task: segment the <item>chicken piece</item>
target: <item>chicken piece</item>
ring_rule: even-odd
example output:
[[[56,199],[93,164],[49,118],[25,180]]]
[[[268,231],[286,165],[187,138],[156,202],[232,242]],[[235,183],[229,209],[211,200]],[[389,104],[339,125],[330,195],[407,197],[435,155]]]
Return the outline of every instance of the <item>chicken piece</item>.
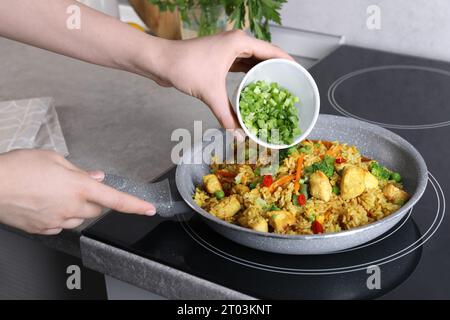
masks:
[[[366,171],[365,174],[364,181],[365,187],[368,191],[368,189],[373,189],[377,187],[378,185],[378,179],[373,175],[370,172]]]
[[[397,187],[393,184],[389,183],[383,189],[383,193],[388,200],[396,204],[403,205],[410,197],[408,193],[401,189]]]
[[[312,196],[318,199],[320,199],[326,202],[330,200],[332,193],[332,187],[327,176],[321,171],[317,171],[310,175],[310,192]]]
[[[253,230],[263,232],[268,232],[268,225],[267,221],[263,218],[262,217],[250,222],[249,225]]]
[[[345,200],[351,199],[356,197],[360,195],[364,192],[366,187],[365,182],[366,171],[362,168],[350,165],[346,167],[343,171],[340,187],[341,197]]]
[[[268,211],[269,219],[269,224],[274,228],[275,232],[279,233],[285,230],[287,227],[296,223],[296,220],[295,215],[288,211],[270,211],[269,213]]]
[[[268,232],[268,224],[266,220],[261,215],[261,209],[258,207],[253,207],[255,206],[247,208],[238,219],[239,224],[245,227],[247,227],[257,231],[266,232]]]
[[[205,188],[208,192],[208,193],[213,194],[218,191],[222,191],[222,187],[220,182],[218,178],[215,174],[209,174],[204,176],[203,177],[203,181]]]
[[[228,219],[232,217],[241,209],[241,205],[236,195],[231,195],[231,196],[223,198],[222,200],[210,209],[210,213],[221,219]]]
[[[241,184],[239,184],[232,187],[232,192],[236,193],[242,196],[251,190],[250,189],[248,186]]]

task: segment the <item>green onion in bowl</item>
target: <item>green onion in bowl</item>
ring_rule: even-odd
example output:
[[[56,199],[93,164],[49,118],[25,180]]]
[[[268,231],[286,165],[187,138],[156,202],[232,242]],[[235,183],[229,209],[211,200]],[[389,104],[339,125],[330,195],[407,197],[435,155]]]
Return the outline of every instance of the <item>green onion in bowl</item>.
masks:
[[[300,135],[301,131],[298,125],[299,120],[297,108],[295,106],[299,99],[284,88],[280,87],[276,82],[269,83],[259,80],[249,84],[241,91],[239,102],[239,108],[243,122],[249,131],[260,139],[273,144],[292,144],[296,136]]]

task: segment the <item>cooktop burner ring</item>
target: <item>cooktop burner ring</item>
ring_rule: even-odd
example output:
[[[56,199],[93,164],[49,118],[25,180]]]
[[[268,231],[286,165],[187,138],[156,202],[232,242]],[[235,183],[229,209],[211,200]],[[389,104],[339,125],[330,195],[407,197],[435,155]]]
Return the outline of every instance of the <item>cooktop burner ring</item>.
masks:
[[[450,71],[430,67],[414,65],[384,65],[386,66],[381,66],[365,68],[354,71],[342,76],[333,82],[328,89],[328,100],[334,109],[343,115],[360,120],[385,127],[385,128],[398,129],[428,129],[444,127],[450,125],[450,120],[436,123],[407,125],[388,123],[370,120],[348,111],[342,106],[340,105],[335,96],[337,90],[341,84],[350,79],[366,73],[387,70],[414,70],[425,71],[439,74],[450,77]]]
[[[235,256],[216,247],[206,240],[194,230],[184,221],[180,218],[178,218],[184,230],[193,240],[206,249],[214,254],[232,262],[236,263],[260,270],[287,274],[302,275],[323,275],[340,274],[364,270],[366,270],[369,266],[376,265],[380,266],[392,262],[405,256],[419,248],[429,240],[436,232],[439,228],[445,215],[446,203],[445,196],[441,186],[436,178],[429,172],[429,182],[436,195],[437,207],[436,214],[430,227],[417,239],[412,243],[408,245],[404,248],[388,256],[373,261],[362,263],[357,265],[334,268],[320,269],[311,269],[289,268],[264,264],[248,260],[247,259]],[[405,223],[409,215],[403,219],[406,220],[401,223]],[[338,251],[336,254],[343,253]]]
[[[403,221],[396,226],[393,230],[382,236],[382,237],[355,247],[350,248],[338,251],[336,251],[336,253],[340,253],[352,251],[364,248],[373,245],[386,239],[391,236],[404,226],[404,224],[408,221],[412,214],[414,207],[412,207],[408,212],[408,214],[402,219]]]

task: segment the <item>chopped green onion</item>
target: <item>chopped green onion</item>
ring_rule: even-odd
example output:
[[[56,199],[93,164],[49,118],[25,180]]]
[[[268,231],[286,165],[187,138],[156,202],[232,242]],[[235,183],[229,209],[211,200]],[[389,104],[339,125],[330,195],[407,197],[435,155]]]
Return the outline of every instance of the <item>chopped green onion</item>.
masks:
[[[246,86],[242,91],[240,95],[239,108],[244,124],[250,132],[256,135],[261,139],[276,144],[291,144],[297,136],[302,133],[298,125],[299,120],[298,111],[294,104],[300,102],[299,98],[294,96],[286,89],[281,87],[276,83],[268,83],[264,81],[256,81]],[[272,129],[278,130],[278,134],[273,133]]]
[[[308,195],[308,188],[307,184],[301,184],[300,190],[300,194],[306,195],[305,196],[305,197],[307,200],[309,196]]]
[[[255,201],[256,204],[261,207],[265,207],[267,204],[265,200],[261,198],[257,198]]]
[[[278,211],[282,209],[278,208],[275,204],[272,204],[269,209],[269,211]]]

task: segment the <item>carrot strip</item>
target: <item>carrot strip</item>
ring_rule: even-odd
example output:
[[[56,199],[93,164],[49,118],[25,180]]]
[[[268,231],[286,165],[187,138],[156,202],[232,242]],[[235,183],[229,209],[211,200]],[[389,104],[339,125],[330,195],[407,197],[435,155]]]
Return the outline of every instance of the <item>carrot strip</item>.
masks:
[[[288,175],[284,176],[272,183],[269,188],[269,192],[271,192],[275,191],[278,187],[290,182],[291,181],[294,179],[294,175]]]
[[[301,177],[303,169],[304,154],[300,154],[302,155],[297,159],[296,173],[294,185],[294,192],[297,194],[300,188],[300,181],[299,181]]]

